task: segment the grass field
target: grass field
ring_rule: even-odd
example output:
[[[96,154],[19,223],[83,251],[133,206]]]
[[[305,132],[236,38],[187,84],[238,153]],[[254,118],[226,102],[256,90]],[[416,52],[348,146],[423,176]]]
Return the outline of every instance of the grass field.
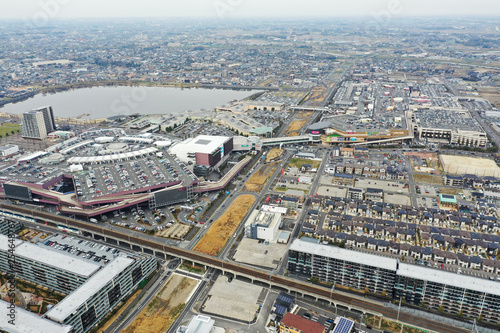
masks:
[[[238,196],[224,214],[218,219],[214,223],[197,244],[193,250],[199,252],[209,255],[216,256],[223,248],[227,242],[233,235],[239,225],[255,201],[254,195],[247,195]]]
[[[197,284],[196,280],[175,274],[173,274],[166,282],[162,289],[158,294],[148,305],[127,329],[122,332],[127,333],[138,333],[161,332],[166,332],[170,326],[182,312],[185,306],[189,296]]]
[[[415,183],[426,184],[439,185],[443,185],[443,183],[442,176],[438,175],[424,174],[414,174],[413,176]]]
[[[251,176],[245,184],[243,191],[259,192],[263,189],[264,185],[272,175],[276,169],[277,162],[274,162],[267,165],[263,166],[255,173]]]
[[[19,129],[20,131],[20,124],[9,123],[5,123],[2,125],[0,125],[0,135],[2,138],[7,136],[5,135],[8,134],[9,136],[12,135],[12,131],[17,132]]]
[[[317,168],[320,166],[321,162],[322,161],[318,161],[306,159],[292,158],[289,164],[287,165],[290,167],[296,167],[300,168],[303,164],[308,164],[312,166],[312,168]]]

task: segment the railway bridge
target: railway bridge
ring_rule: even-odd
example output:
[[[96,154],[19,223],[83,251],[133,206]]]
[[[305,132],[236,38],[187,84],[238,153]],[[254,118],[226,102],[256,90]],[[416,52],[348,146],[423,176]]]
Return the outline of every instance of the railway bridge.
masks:
[[[89,234],[95,239],[118,245],[153,255],[163,259],[173,256],[208,267],[212,267],[221,271],[225,274],[231,274],[237,277],[243,277],[253,282],[258,281],[272,287],[280,289],[319,301],[323,301],[333,305],[342,307],[365,314],[372,314],[378,316],[382,316],[393,319],[398,319],[409,324],[444,333],[454,333],[467,332],[467,330],[446,324],[425,319],[392,309],[383,306],[383,303],[358,296],[339,293],[329,288],[278,275],[274,275],[270,272],[243,264],[224,260],[196,252],[169,245],[167,241],[162,243],[160,239],[155,239],[147,234],[143,237],[105,228],[98,225],[40,211],[33,209],[0,203],[0,210],[6,211],[32,218],[39,222],[60,225],[70,228],[74,228]]]

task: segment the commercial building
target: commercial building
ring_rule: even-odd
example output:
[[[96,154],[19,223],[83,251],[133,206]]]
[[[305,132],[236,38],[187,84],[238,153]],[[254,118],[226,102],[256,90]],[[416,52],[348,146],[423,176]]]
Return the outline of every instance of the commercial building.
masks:
[[[453,109],[427,108],[420,108],[408,114],[412,121],[414,130],[414,137],[431,142],[479,147],[484,147],[487,143],[487,135],[475,119],[471,117],[469,111],[462,109],[457,110]]]
[[[280,323],[279,332],[282,333],[325,333],[325,327],[318,323],[289,312],[285,314]]]
[[[458,204],[457,201],[457,199],[455,195],[444,194],[440,194],[438,198],[438,201],[440,205],[445,207],[456,208]]]
[[[18,152],[19,151],[19,147],[16,145],[5,145],[7,146],[0,147],[0,156],[4,157],[12,155]]]
[[[288,269],[290,273],[310,278],[316,278],[320,281],[390,296],[396,299],[402,298],[405,302],[470,318],[478,318],[496,324],[500,319],[500,283],[479,277],[449,272],[434,268],[401,262],[397,259],[320,244],[318,240],[306,238],[302,238],[294,241],[290,247],[288,255]]]
[[[262,240],[271,241],[275,240],[278,236],[279,230],[281,223],[281,213],[277,213],[273,212],[265,211],[254,210],[248,219],[245,225],[245,236],[249,238]]]
[[[48,134],[56,129],[53,113],[52,107],[45,107],[33,110],[24,113],[22,118],[21,125],[22,138],[37,139],[42,140],[47,138]]]
[[[170,153],[175,154],[182,162],[189,164],[194,164],[194,173],[198,176],[205,176],[218,167],[226,160],[233,149],[233,139],[230,137],[201,135],[194,138],[190,138],[176,144],[170,148]]]

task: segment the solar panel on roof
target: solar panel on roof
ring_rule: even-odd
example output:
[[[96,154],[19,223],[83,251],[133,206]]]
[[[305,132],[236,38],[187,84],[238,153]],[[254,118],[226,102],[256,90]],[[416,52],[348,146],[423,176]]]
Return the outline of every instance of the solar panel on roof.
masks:
[[[284,316],[284,315],[287,311],[287,308],[285,306],[278,304],[275,303],[275,312],[277,315]]]
[[[354,321],[342,317],[334,328],[333,333],[350,333],[354,325]]]

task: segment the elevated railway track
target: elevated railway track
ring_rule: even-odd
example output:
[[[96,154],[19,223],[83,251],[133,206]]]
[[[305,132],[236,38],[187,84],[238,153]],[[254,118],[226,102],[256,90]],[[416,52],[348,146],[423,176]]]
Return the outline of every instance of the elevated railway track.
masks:
[[[189,250],[163,244],[158,240],[147,239],[115,230],[104,228],[98,225],[40,211],[31,208],[15,206],[0,202],[0,209],[6,211],[34,218],[39,222],[60,224],[119,242],[140,247],[142,251],[158,253],[177,257],[220,270],[225,273],[229,273],[247,278],[253,281],[258,281],[293,292],[297,292],[304,295],[328,302],[345,306],[349,309],[381,316],[392,319],[399,318],[400,321],[437,332],[454,333],[469,332],[465,329],[411,315],[403,312],[399,313],[391,308],[384,307],[382,303],[358,296],[335,292],[328,288],[302,281],[278,275],[274,275],[270,272],[237,263],[224,260]]]

